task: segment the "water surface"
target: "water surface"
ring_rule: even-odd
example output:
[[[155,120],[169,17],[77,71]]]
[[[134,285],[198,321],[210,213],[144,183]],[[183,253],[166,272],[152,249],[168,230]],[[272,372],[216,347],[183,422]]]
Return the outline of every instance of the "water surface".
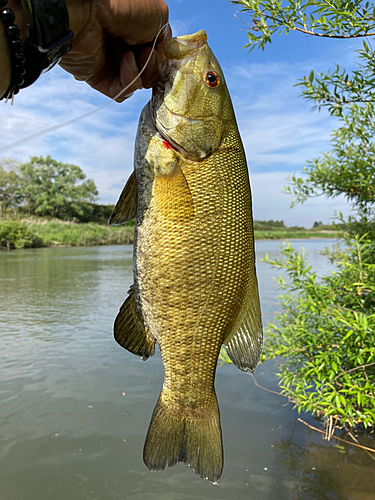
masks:
[[[229,365],[217,368],[216,387],[221,413],[225,456],[224,471],[217,487],[203,481],[183,464],[156,474],[148,471],[142,460],[142,449],[150,418],[162,385],[163,371],[159,353],[145,362],[125,351],[114,342],[112,335],[113,321],[132,281],[132,246],[114,247],[51,248],[0,253],[0,500],[64,500],[68,499],[133,500],[242,499],[265,500],[375,500],[375,461],[365,452],[346,445],[338,447],[321,439],[319,434],[306,428],[297,421],[297,412],[281,397],[255,388],[250,376]],[[260,256],[277,254],[279,241],[257,241],[258,271],[264,320],[270,320],[277,307],[275,298],[279,294],[272,279],[279,272],[258,260]],[[327,260],[318,253],[326,243],[320,240],[293,241],[294,246],[307,248],[311,262],[321,275],[331,269]],[[256,377],[259,384],[277,390],[274,364],[268,361],[257,368]],[[375,448],[375,440],[369,435],[362,438],[362,443]],[[319,427],[320,422],[307,415],[301,415],[306,421]]]

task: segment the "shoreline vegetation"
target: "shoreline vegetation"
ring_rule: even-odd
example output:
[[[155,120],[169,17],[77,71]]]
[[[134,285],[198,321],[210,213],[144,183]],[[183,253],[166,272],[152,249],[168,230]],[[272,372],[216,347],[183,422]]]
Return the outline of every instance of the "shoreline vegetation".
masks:
[[[18,215],[14,217],[0,218],[0,250],[6,250],[28,248],[72,246],[86,246],[132,244],[134,232],[134,221],[118,227],[111,227],[103,223],[91,222],[84,223],[73,221],[67,221],[50,217],[24,216]],[[254,221],[254,235],[256,240],[263,239],[282,239],[338,238],[340,233],[331,226],[324,226],[317,222],[314,228],[308,229],[300,227],[285,227],[282,221]]]
[[[118,227],[112,227],[93,222],[83,223],[79,223],[71,221],[65,221],[58,219],[33,216],[28,216],[17,220],[7,219],[0,219],[0,250],[5,250],[29,248],[51,247],[74,246],[91,246],[125,244],[133,244],[134,224],[128,224]]]
[[[103,205],[97,203],[99,193],[92,179],[87,179],[81,168],[75,165],[58,162],[49,156],[31,157],[29,162],[22,164],[12,158],[0,159],[0,250],[46,247],[111,245],[120,244],[132,244],[134,239],[134,220],[119,227],[108,227],[108,220],[114,208],[113,204]],[[297,226],[287,228],[283,221],[267,220],[269,221],[254,221],[254,239],[275,240],[321,238],[339,238],[340,230],[347,229],[341,225],[325,225],[321,222],[315,221],[311,229]]]

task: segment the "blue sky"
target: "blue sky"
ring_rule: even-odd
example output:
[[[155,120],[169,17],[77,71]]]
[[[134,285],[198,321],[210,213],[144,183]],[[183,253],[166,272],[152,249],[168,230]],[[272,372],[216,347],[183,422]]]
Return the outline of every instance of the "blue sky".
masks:
[[[354,51],[358,44],[348,41],[329,41],[300,35],[276,36],[264,52],[255,49],[249,54],[243,47],[247,40],[246,26],[235,17],[238,7],[225,0],[169,0],[170,20],[183,22],[189,34],[204,28],[208,35],[208,41],[223,69],[232,98],[249,165],[253,198],[254,219],[259,220],[283,220],[288,225],[303,225],[309,228],[315,220],[329,222],[335,211],[350,212],[344,199],[327,200],[321,197],[310,200],[304,205],[289,210],[289,197],[282,192],[287,175],[299,171],[311,159],[328,150],[330,134],[338,123],[325,112],[311,112],[311,104],[298,97],[301,90],[293,86],[300,77],[332,67],[334,62],[350,68],[355,64]],[[59,161],[73,163],[80,166],[89,178],[93,178],[99,190],[101,203],[114,203],[132,170],[134,141],[140,111],[150,97],[150,91],[139,91],[123,104],[112,103],[101,111],[81,121],[13,148],[7,146],[31,134],[79,116],[107,102],[106,98],[59,68],[55,68],[38,80],[36,84],[17,95],[13,107],[1,102],[0,145],[0,157],[12,157],[24,162],[32,155],[49,155]],[[180,23],[172,23],[174,36],[185,34],[185,29]],[[246,14],[240,14],[244,21],[249,20]]]

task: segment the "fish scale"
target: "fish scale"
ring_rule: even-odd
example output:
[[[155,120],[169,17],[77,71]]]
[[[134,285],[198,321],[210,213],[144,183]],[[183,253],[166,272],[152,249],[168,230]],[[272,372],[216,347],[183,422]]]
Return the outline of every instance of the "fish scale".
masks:
[[[251,197],[246,159],[229,95],[221,69],[206,42],[206,33],[202,32],[169,40],[166,45],[165,88],[154,90],[153,98],[142,111],[136,140],[135,171],[129,180],[111,217],[111,223],[118,224],[136,217],[134,251],[134,284],[115,322],[115,338],[120,345],[145,359],[154,353],[155,342],[159,343],[164,371],[164,384],[150,423],[144,450],[144,462],[151,470],[160,470],[182,461],[193,468],[201,477],[215,481],[222,475],[223,455],[219,412],[214,386],[218,356],[223,342],[236,366],[245,371],[254,369],[258,361],[262,342],[262,328],[256,275],[252,220]],[[217,76],[218,88],[207,88],[207,70]]]

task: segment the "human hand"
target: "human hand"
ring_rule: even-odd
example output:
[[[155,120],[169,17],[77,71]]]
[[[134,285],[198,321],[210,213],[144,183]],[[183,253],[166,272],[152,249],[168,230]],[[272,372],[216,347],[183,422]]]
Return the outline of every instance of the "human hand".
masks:
[[[168,9],[164,0],[66,0],[70,21],[70,27],[75,34],[71,51],[61,59],[60,66],[72,74],[78,80],[86,81],[90,86],[109,97],[113,98],[135,78],[143,67],[151,50],[151,45],[159,31],[168,19]],[[149,88],[156,84],[159,76],[157,52],[161,50],[166,39],[170,34],[170,30],[166,27],[159,35],[156,47],[145,70],[117,101],[121,102],[130,94],[140,87]]]

